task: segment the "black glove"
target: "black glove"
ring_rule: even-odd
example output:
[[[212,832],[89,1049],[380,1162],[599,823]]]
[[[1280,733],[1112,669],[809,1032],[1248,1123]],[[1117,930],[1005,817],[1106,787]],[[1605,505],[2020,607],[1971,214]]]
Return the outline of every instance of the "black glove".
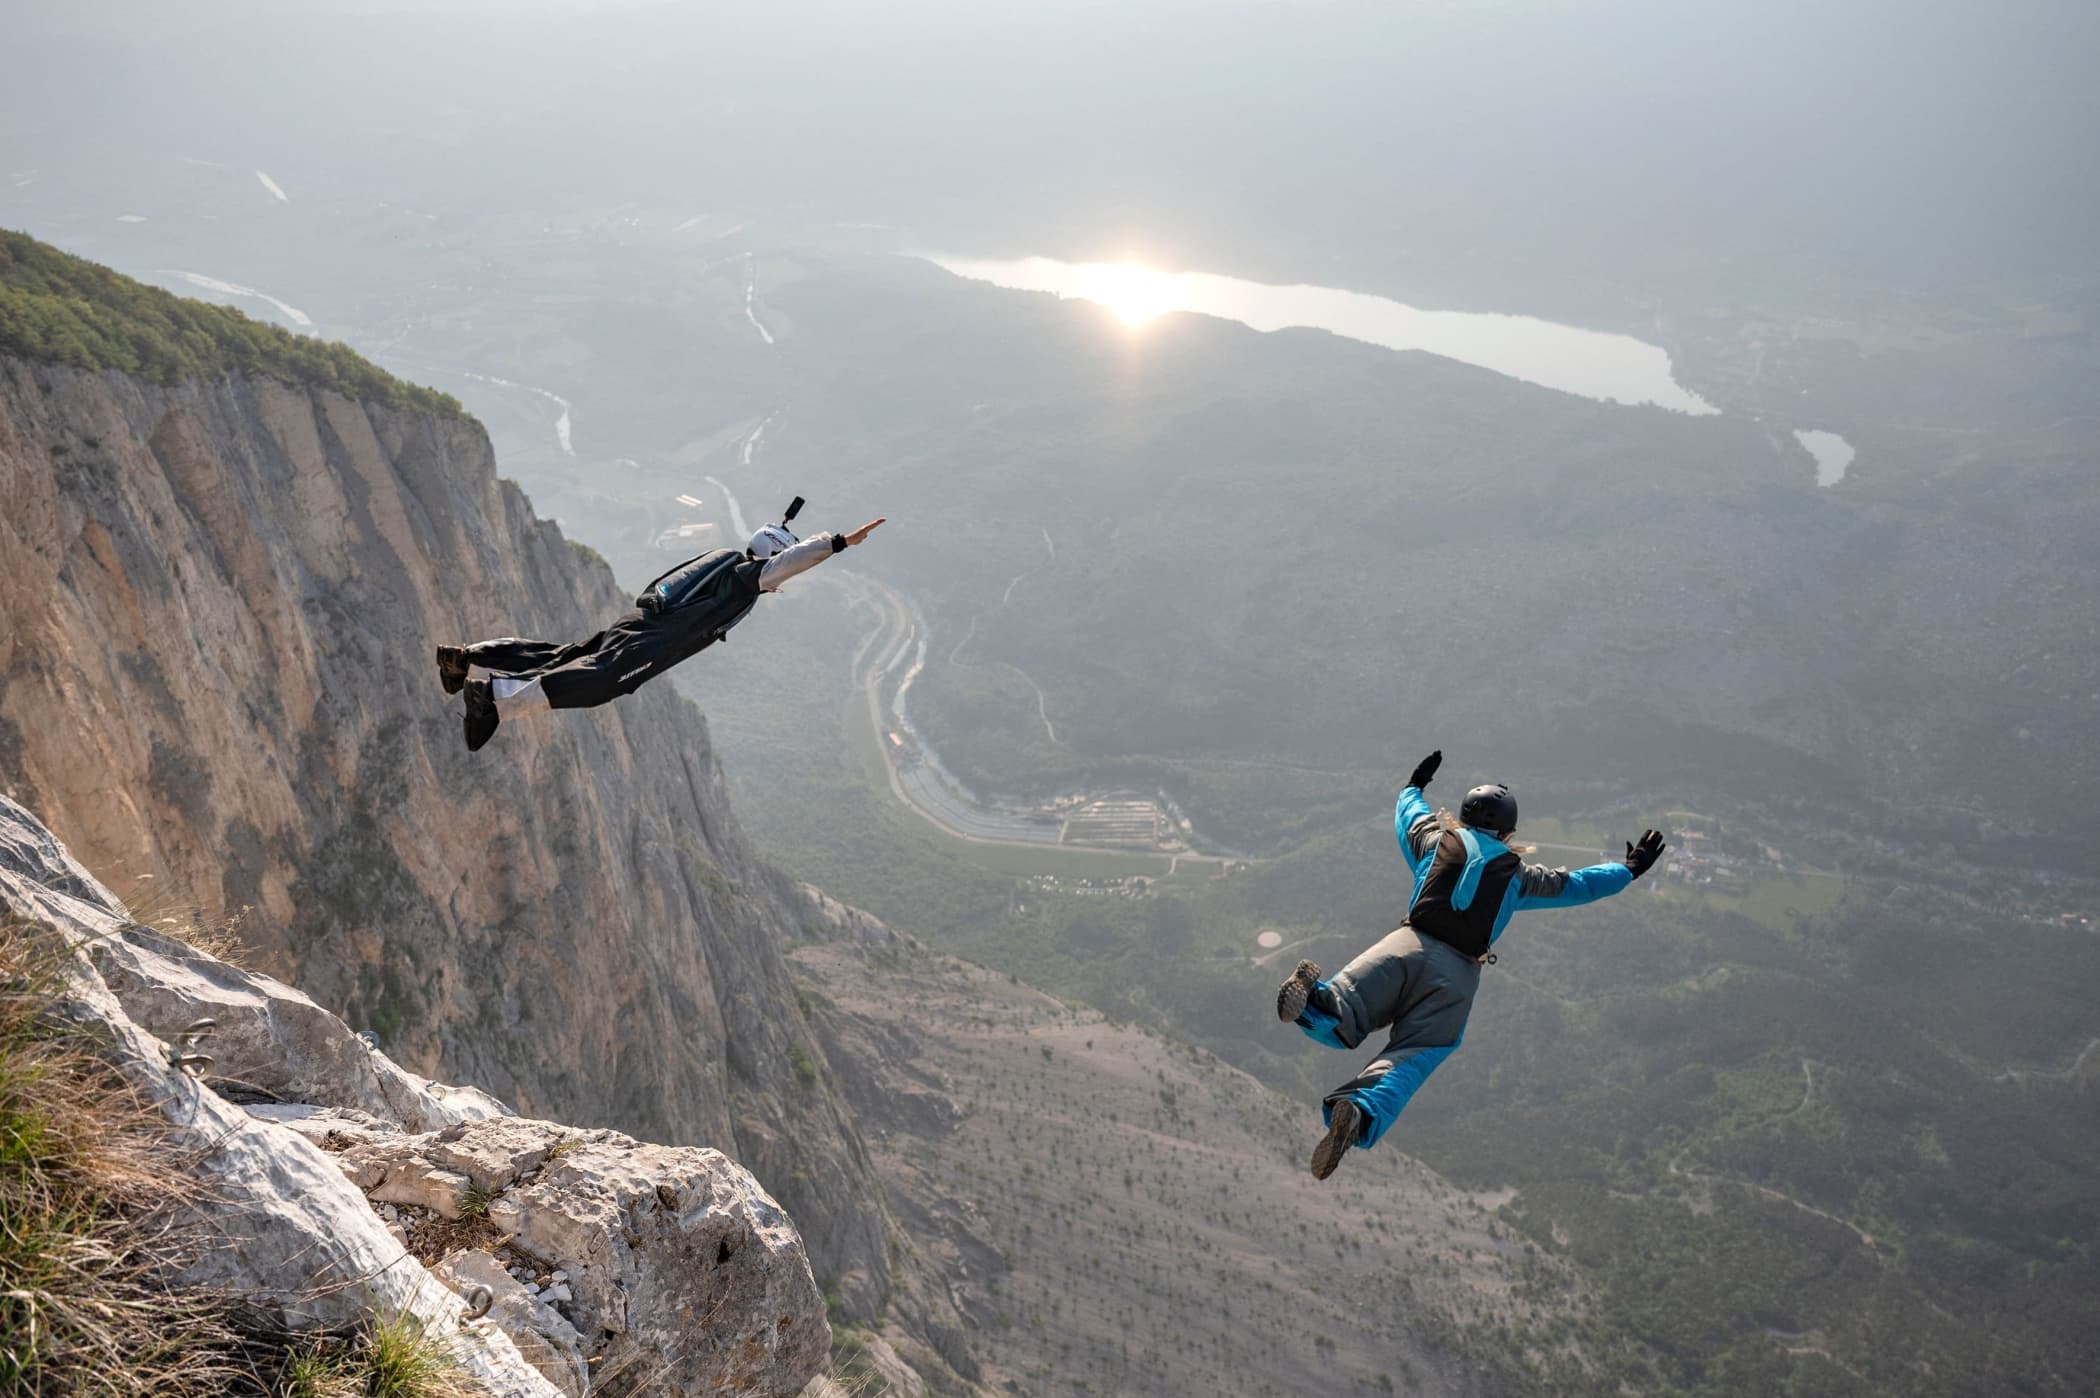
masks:
[[[1628,842],[1624,862],[1634,878],[1638,879],[1659,860],[1666,847],[1661,832],[1650,828],[1640,838],[1638,842]]]
[[[1418,789],[1426,788],[1439,768],[1443,758],[1440,748],[1425,757],[1415,768],[1409,779],[1409,786]]]

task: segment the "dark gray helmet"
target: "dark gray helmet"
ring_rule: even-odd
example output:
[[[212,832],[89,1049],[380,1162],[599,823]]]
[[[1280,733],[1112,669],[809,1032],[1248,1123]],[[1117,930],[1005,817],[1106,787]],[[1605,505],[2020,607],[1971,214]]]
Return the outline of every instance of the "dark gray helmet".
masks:
[[[1460,817],[1464,824],[1496,834],[1509,833],[1517,827],[1518,805],[1507,785],[1494,783],[1475,787],[1467,793],[1461,806]]]

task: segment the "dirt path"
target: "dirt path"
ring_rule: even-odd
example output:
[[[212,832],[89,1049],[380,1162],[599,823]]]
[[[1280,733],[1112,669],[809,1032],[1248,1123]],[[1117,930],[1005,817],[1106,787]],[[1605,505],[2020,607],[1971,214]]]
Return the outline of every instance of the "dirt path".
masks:
[[[1835,1224],[1854,1234],[1865,1247],[1879,1256],[1880,1250],[1871,1234],[1851,1221],[1780,1191],[1721,1172],[1681,1168],[1681,1153],[1666,1164],[1666,1172],[1674,1178],[1729,1185],[1755,1193]]]
[[[2100,1049],[2100,1038],[2093,1038],[2088,1041],[2068,1066],[2062,1069],[2006,1069],[1995,1075],[1992,1081],[2007,1081],[2022,1083],[2035,1079],[2063,1081],[2072,1078],[2079,1074],[2095,1051]]]
[[[1024,669],[1005,661],[986,662],[1011,671],[1030,687],[1035,696],[1039,720],[1050,742],[1062,746],[1052,721],[1048,716],[1046,696],[1041,688]],[[959,657],[974,638],[980,621],[985,613],[972,616],[963,638],[949,652],[946,663],[957,668],[967,668]],[[1019,584],[1039,569],[1031,568],[1018,573],[1010,580],[994,610],[1003,609],[1010,601]],[[1046,563],[1056,560],[1054,541],[1046,528],[1042,532],[1048,556]]]

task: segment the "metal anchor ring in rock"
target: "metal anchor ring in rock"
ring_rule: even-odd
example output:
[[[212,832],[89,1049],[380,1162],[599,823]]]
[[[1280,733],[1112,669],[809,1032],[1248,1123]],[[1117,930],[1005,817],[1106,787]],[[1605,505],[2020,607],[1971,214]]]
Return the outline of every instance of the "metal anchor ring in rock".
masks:
[[[342,1170],[376,1201],[412,1205],[457,1218],[464,1196],[485,1205],[490,1238],[441,1261],[433,1271],[463,1294],[486,1285],[495,1296],[489,1317],[511,1332],[521,1351],[556,1387],[579,1394],[586,1371],[591,1386],[609,1391],[795,1393],[827,1360],[830,1338],[824,1309],[794,1224],[746,1170],[713,1149],[648,1145],[610,1130],[582,1131],[515,1117],[464,1122],[421,1136],[382,1136],[354,1146],[337,1157]],[[542,1290],[520,1282],[485,1245],[506,1236],[501,1251],[565,1280]]]

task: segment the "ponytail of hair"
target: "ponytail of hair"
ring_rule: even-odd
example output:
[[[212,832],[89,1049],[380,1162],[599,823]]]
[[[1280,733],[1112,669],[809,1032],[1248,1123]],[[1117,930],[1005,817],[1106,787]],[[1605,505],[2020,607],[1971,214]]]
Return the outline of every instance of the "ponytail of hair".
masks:
[[[1438,807],[1435,814],[1446,830],[1455,832],[1465,827],[1465,822],[1445,807]],[[1527,856],[1536,852],[1536,846],[1517,842],[1503,841],[1508,850],[1521,856]]]

